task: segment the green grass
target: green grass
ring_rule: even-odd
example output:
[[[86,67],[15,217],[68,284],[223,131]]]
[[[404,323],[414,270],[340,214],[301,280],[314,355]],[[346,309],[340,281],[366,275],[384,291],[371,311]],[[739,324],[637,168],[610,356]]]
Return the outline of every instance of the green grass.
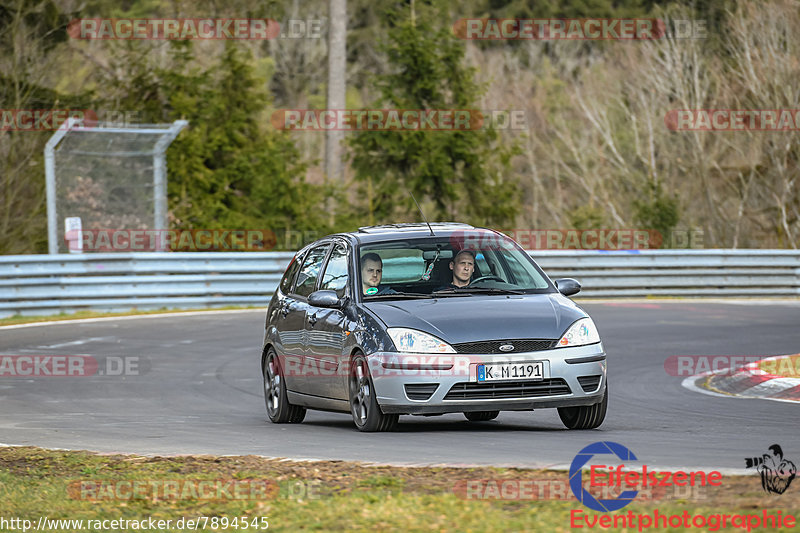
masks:
[[[171,519],[207,517],[247,518],[268,517],[269,530],[286,531],[490,531],[570,531],[570,511],[579,509],[592,520],[606,514],[593,512],[571,498],[559,501],[466,499],[452,490],[456,482],[477,479],[566,479],[566,472],[484,468],[422,468],[374,467],[342,462],[291,462],[252,457],[187,457],[155,458],[99,455],[86,452],[50,451],[26,447],[0,448],[0,518],[19,517],[37,522],[42,515],[52,519]],[[760,512],[760,508],[787,513],[800,507],[799,491],[793,486],[782,496],[765,495],[756,476],[725,477],[721,487],[708,487],[708,493],[692,500],[680,499],[635,503],[615,514],[649,512],[707,514]],[[94,501],[80,498],[78,491],[67,492],[70,483],[90,481],[156,483],[170,481],[224,480],[266,480],[276,488],[266,498],[209,500],[201,498],[144,495]],[[204,531],[256,531],[251,529],[206,527]],[[182,531],[173,527],[161,531]]]
[[[262,306],[232,306],[216,307],[212,309],[207,308],[189,309],[168,309],[164,308],[156,310],[134,310],[126,312],[109,312],[87,311],[79,311],[72,313],[62,313],[54,315],[38,316],[29,316],[15,315],[5,318],[0,318],[0,326],[42,322],[71,320],[91,318],[116,317],[173,313],[226,310],[266,309],[268,301]]]

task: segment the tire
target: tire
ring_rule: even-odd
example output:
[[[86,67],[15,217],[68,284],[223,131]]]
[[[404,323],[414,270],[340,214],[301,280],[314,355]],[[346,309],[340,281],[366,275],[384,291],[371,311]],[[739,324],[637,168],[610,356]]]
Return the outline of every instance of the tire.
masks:
[[[362,354],[356,354],[352,361],[349,376],[349,392],[351,411],[354,423],[359,431],[366,432],[381,432],[390,431],[396,427],[400,415],[394,414],[385,414],[380,410],[366,359]]]
[[[288,401],[285,381],[279,359],[274,349],[270,347],[264,360],[263,377],[265,401],[268,416],[273,423],[301,423],[306,415],[306,409],[301,406],[293,405]]]
[[[495,419],[499,415],[499,411],[478,411],[474,412],[465,412],[464,415],[466,419],[473,422],[477,422],[488,421]]]
[[[603,422],[607,411],[608,399],[608,387],[606,384],[606,389],[602,401],[594,405],[573,407],[558,408],[558,413],[561,420],[568,429],[594,429],[600,426]]]

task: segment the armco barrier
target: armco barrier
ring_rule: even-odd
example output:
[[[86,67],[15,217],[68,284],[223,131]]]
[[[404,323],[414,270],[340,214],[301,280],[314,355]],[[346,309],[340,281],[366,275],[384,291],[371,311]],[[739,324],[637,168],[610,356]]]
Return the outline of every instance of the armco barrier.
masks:
[[[0,317],[15,315],[43,315],[87,309],[110,310],[219,307],[229,305],[266,306],[293,252],[240,253],[128,253],[0,256]],[[649,250],[605,252],[599,251],[536,250],[530,252],[551,278],[574,277],[583,284],[582,297],[704,296],[709,297],[800,297],[800,252],[787,250]]]
[[[294,252],[243,253],[122,253],[0,256],[0,317],[14,315],[45,315],[87,309],[113,311],[136,309],[172,309],[218,307],[230,305],[266,306]]]

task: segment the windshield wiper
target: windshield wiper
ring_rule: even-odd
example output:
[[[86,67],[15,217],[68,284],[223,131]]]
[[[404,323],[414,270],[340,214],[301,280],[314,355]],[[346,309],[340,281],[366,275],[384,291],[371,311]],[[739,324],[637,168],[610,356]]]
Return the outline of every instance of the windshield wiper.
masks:
[[[525,292],[518,290],[498,288],[480,287],[460,287],[458,288],[449,288],[436,291],[432,294],[438,295],[442,293],[458,293],[465,294],[480,292],[480,293],[511,294],[523,295]]]
[[[388,299],[429,299],[433,297],[429,294],[417,293],[388,293],[390,294],[370,295],[365,295],[363,300]]]

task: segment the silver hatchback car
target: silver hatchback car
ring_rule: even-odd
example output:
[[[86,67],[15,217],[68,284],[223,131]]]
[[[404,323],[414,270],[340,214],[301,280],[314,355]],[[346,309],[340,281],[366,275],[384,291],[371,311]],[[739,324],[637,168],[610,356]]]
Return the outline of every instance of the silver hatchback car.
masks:
[[[489,421],[501,412],[556,408],[562,421],[570,429],[594,429],[603,422],[607,409],[606,356],[595,324],[585,312],[567,297],[581,290],[577,281],[568,278],[551,281],[519,244],[497,231],[452,223],[367,226],[355,232],[330,235],[301,249],[289,264],[268,306],[261,360],[267,413],[273,423],[301,423],[308,409],[349,412],[360,431],[388,431],[396,426],[399,415],[425,415],[461,412],[471,421]]]

